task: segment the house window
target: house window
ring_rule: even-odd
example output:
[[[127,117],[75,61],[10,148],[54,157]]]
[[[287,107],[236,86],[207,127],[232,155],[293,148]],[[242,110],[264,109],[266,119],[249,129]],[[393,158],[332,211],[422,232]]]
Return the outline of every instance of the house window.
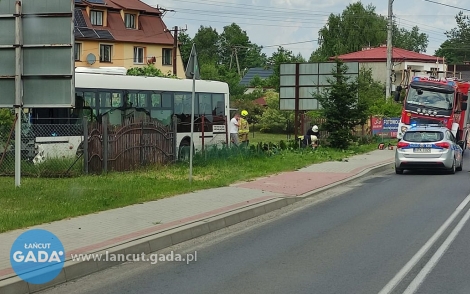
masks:
[[[136,27],[136,23],[135,18],[136,20],[136,15],[134,14],[127,14],[126,12],[125,17],[125,27],[131,29],[135,29]]]
[[[163,47],[162,54],[162,65],[171,65],[172,63],[172,49],[164,48]]]
[[[92,25],[101,26],[103,25],[103,12],[101,11],[97,11],[93,10],[91,11],[90,12],[90,20]]]
[[[100,62],[111,62],[112,60],[111,58],[112,54],[112,45],[100,45]]]
[[[144,62],[144,48],[142,47],[134,47],[134,63],[137,64],[143,64]]]
[[[75,43],[74,46],[74,55],[75,61],[80,61],[81,51],[81,45],[83,44],[79,43]]]

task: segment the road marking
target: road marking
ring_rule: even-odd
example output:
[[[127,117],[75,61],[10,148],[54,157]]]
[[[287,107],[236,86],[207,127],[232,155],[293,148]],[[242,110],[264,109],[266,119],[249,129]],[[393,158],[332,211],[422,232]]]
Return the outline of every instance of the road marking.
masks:
[[[411,294],[415,292],[419,287],[425,279],[428,274],[430,273],[441,258],[445,253],[451,244],[455,239],[463,227],[470,217],[470,209],[467,212],[458,224],[444,242],[432,257],[415,278],[410,284],[406,290],[405,290],[404,294]]]
[[[470,201],[470,193],[460,204],[452,214],[436,232],[420,249],[396,275],[385,286],[378,294],[382,294],[391,293],[394,289],[406,276],[411,270],[421,259],[433,245],[441,236],[444,232],[459,214],[463,209]]]

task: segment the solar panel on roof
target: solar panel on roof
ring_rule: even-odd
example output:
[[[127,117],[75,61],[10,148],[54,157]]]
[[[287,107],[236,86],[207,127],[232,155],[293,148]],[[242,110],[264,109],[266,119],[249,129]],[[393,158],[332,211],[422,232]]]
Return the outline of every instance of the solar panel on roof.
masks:
[[[84,36],[79,32],[81,31],[75,30],[74,29],[74,34],[75,38],[81,38]]]
[[[98,36],[95,31],[95,30],[87,28],[77,28],[83,36],[85,38],[98,38]]]
[[[75,9],[75,14],[74,18],[75,26],[80,27],[87,27],[87,25],[81,9]]]
[[[114,38],[111,33],[107,30],[95,30],[100,39],[103,39],[114,40]]]
[[[105,4],[105,1],[103,0],[87,0],[87,2],[97,4]]]

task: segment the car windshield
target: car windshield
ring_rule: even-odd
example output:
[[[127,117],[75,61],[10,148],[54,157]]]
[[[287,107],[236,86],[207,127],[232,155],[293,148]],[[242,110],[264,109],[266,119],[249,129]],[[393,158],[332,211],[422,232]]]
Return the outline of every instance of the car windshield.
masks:
[[[407,132],[406,132],[403,138],[403,140],[410,142],[433,142],[440,141],[444,138],[444,134],[442,132],[436,131],[409,131]]]
[[[453,93],[442,93],[428,90],[424,89],[414,88],[410,88],[407,99],[407,103],[417,105],[428,107],[431,107],[448,110],[453,108]]]

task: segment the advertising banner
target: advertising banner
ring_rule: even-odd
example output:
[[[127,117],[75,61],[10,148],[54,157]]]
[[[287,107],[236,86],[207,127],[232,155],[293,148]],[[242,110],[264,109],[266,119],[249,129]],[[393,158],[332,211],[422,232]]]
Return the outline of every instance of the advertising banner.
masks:
[[[376,135],[385,137],[389,138],[393,138],[397,136],[399,122],[401,118],[387,118],[375,117],[371,117],[371,123],[372,135]]]

